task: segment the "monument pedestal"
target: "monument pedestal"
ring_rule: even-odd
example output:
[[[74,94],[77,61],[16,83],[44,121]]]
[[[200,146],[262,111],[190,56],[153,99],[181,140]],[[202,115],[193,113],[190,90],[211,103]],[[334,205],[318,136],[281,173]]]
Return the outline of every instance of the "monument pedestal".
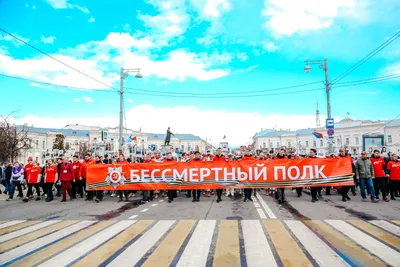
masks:
[[[169,152],[173,149],[172,145],[161,145],[162,150],[164,153]]]

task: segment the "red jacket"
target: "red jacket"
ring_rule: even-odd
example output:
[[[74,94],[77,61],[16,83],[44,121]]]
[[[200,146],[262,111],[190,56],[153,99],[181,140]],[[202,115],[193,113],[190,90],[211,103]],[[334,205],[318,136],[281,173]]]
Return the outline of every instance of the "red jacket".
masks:
[[[45,180],[46,183],[54,183],[55,181],[56,175],[58,171],[57,170],[57,166],[53,165],[46,167]]]
[[[41,168],[39,167],[31,167],[29,171],[27,176],[28,178],[27,180],[28,184],[36,184],[40,183],[41,172]]]
[[[385,162],[383,158],[383,157],[376,158],[372,156],[370,159],[371,162],[373,166],[375,177],[376,178],[380,178],[385,177]]]
[[[213,161],[226,161],[226,160],[225,156],[221,155],[221,156],[216,155],[213,157]]]
[[[387,168],[390,172],[390,180],[400,180],[400,161],[390,161],[388,164]]]
[[[86,179],[87,175],[87,166],[91,164],[96,164],[96,161],[93,159],[88,160],[90,161],[83,161],[81,164],[81,168],[80,166],[81,172],[80,177],[82,177],[82,178]]]
[[[70,181],[74,180],[74,172],[73,165],[70,163],[65,162],[61,164],[61,167],[59,180],[64,181]]]
[[[25,176],[28,177],[29,175],[29,171],[33,168],[33,164],[26,164],[24,167]]]
[[[81,176],[82,178],[81,173],[81,163],[78,161],[75,162],[71,165],[73,165],[74,173],[74,179],[79,179]]]

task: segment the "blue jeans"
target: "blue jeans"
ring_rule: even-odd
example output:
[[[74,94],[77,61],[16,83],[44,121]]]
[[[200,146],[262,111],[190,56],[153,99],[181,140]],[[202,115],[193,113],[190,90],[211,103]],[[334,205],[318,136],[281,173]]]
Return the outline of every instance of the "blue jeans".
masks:
[[[19,196],[21,197],[23,196],[22,187],[20,181],[10,181],[9,190],[9,198],[12,199],[13,199],[15,190],[16,185],[17,186],[19,191]]]
[[[365,185],[367,186],[367,190],[369,191],[371,198],[371,200],[374,200],[376,198],[373,183],[373,181],[371,177],[367,178],[361,178],[359,179],[360,183],[360,187],[361,193],[362,198],[365,199],[366,197],[365,189]]]

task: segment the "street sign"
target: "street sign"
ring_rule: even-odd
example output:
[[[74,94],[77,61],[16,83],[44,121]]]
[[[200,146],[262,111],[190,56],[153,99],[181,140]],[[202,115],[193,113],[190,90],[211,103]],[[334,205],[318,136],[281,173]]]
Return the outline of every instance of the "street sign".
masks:
[[[108,132],[106,131],[102,131],[102,140],[104,141],[108,139]]]
[[[334,134],[334,129],[330,128],[327,130],[328,137],[329,136],[333,136]]]
[[[333,129],[334,127],[334,119],[332,118],[327,118],[326,121],[326,128],[329,129]]]

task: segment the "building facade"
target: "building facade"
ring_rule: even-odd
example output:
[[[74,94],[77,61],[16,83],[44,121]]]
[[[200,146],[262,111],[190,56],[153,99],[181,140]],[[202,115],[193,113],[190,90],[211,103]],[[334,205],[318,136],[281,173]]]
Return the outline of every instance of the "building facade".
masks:
[[[74,125],[68,125],[62,129],[48,128],[40,128],[24,126],[17,126],[17,129],[23,129],[28,131],[28,137],[32,140],[31,149],[23,151],[22,155],[18,160],[22,162],[26,162],[29,156],[43,165],[49,158],[56,158],[63,154],[69,157],[78,153],[82,154],[90,151],[94,155],[103,155],[107,154],[111,156],[119,154],[119,128],[103,128],[94,126]],[[123,153],[126,155],[141,155],[152,151],[161,153],[165,153],[164,142],[166,134],[150,133],[144,133],[124,128],[124,140]],[[204,151],[213,149],[212,145],[197,136],[190,134],[176,134],[171,138],[170,145],[172,150],[177,153],[200,150],[198,151]],[[61,136],[63,137],[64,150],[53,149],[56,139]],[[127,137],[131,137],[132,141],[127,142]]]
[[[353,120],[347,117],[335,124],[334,132],[334,154],[338,153],[339,148],[343,147],[350,153],[354,155],[359,155],[364,149],[368,152],[376,148],[384,152],[389,152],[400,153],[400,119],[388,121]],[[326,156],[328,153],[328,142],[327,131],[324,126],[319,128],[314,128],[302,129],[294,131],[276,130],[267,129],[256,134],[253,138],[254,147],[268,153],[273,152],[281,148],[286,148],[301,154],[308,154],[311,148],[316,148],[319,156]],[[312,134],[314,131],[322,133],[325,137],[318,139]]]

